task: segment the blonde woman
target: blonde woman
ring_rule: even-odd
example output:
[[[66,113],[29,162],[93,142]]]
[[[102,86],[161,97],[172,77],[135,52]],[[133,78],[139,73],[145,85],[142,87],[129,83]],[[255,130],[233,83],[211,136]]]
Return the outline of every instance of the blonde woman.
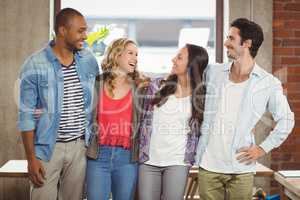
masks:
[[[136,69],[138,52],[137,45],[131,40],[125,38],[121,38],[114,41],[108,48],[101,66],[104,73],[96,78],[94,100],[95,104],[94,123],[99,126],[95,134],[98,136],[97,143],[97,154],[96,158],[88,158],[87,169],[87,194],[89,200],[108,200],[112,192],[112,200],[131,200],[135,191],[137,177],[138,145],[138,121],[139,121],[142,102],[141,93],[147,90],[140,86],[143,85]]]

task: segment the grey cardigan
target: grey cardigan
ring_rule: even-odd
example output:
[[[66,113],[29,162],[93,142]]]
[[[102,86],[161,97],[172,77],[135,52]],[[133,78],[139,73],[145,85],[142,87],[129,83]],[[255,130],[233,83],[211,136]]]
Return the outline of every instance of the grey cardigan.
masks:
[[[132,85],[133,102],[132,100],[133,107],[132,112],[132,120],[131,149],[131,162],[137,162],[139,155],[139,132],[140,120],[142,115],[143,109],[144,95],[146,94],[147,88],[146,86],[137,86],[134,82]],[[93,124],[91,132],[92,134],[87,151],[87,157],[91,159],[96,159],[99,154],[99,134],[101,134],[101,129],[100,131],[98,126],[97,105],[100,97],[99,92],[103,85],[103,75],[98,75],[96,78],[94,88],[93,107],[93,111],[92,116]]]

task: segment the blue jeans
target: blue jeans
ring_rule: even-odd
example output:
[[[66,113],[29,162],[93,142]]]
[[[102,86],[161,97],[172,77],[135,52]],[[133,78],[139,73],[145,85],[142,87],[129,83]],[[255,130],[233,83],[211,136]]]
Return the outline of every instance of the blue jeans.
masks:
[[[113,200],[133,200],[136,187],[137,177],[137,169],[138,171],[137,163],[131,163],[130,161],[131,155],[130,150],[127,150],[121,147],[117,147],[103,146],[101,144],[98,157],[96,160],[88,159],[87,164],[87,194],[88,200],[108,200],[110,196],[110,193],[112,193]]]

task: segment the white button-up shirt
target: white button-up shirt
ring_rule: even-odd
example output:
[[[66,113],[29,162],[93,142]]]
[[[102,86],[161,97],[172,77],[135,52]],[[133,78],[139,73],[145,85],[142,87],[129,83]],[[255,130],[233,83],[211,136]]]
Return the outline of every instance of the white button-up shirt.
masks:
[[[239,163],[236,159],[236,152],[243,147],[248,147],[255,142],[251,133],[252,130],[266,111],[269,111],[272,115],[276,125],[269,135],[259,146],[263,148],[267,153],[274,148],[279,146],[287,137],[294,125],[294,114],[291,110],[286,97],[283,93],[281,82],[278,79],[255,64],[255,65],[249,77],[248,83],[243,94],[239,110],[237,114],[237,118],[236,125],[233,132],[232,144],[230,144],[232,173],[240,173],[252,171],[255,172],[255,162],[251,165],[246,165],[243,163]],[[216,119],[216,115],[218,111],[219,102],[222,95],[222,87],[228,78],[232,63],[225,64],[217,64],[208,66],[205,74],[207,89],[205,104],[204,119],[201,128],[201,134],[195,159],[197,164],[200,165],[203,155],[206,150]],[[209,150],[221,153],[221,149],[217,148]],[[217,168],[222,169],[222,165]]]

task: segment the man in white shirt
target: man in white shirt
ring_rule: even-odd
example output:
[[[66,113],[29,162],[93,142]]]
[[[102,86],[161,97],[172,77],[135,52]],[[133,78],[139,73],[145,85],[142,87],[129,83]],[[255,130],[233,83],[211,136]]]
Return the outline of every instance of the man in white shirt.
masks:
[[[196,161],[200,167],[199,174],[199,191],[201,199],[210,200],[232,199],[247,200],[252,199],[253,175],[255,171],[255,166],[256,160],[281,144],[287,137],[294,125],[294,115],[291,111],[279,80],[256,64],[254,59],[263,41],[263,33],[261,27],[257,24],[245,18],[240,18],[235,20],[231,23],[228,36],[224,44],[227,49],[227,56],[234,61],[227,64],[212,65],[207,69],[206,76],[207,89],[204,116],[204,118],[201,129],[201,135],[197,150]],[[252,131],[256,124],[265,112],[269,111],[272,115],[276,123],[276,125],[270,135],[259,145],[255,145],[254,135]]]

